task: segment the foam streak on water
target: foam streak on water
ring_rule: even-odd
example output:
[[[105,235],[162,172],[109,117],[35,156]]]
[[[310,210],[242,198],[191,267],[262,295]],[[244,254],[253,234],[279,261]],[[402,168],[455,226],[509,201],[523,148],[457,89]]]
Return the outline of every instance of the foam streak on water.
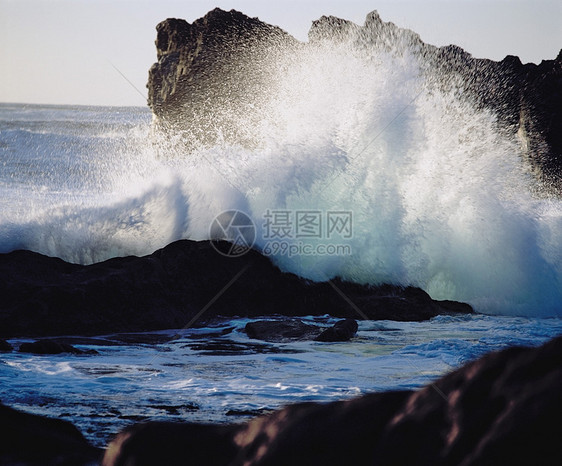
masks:
[[[187,152],[180,140],[202,130],[192,127],[180,128],[183,135],[159,135],[150,131],[148,113],[142,111],[76,108],[1,106],[1,172],[0,251],[25,248],[85,264],[124,254],[147,254],[179,238],[207,239],[212,218],[228,209],[246,211],[258,228],[257,248],[267,247],[263,234],[264,215],[268,209],[287,210],[347,211],[353,213],[353,237],[346,240],[353,253],[346,256],[273,256],[274,261],[284,269],[317,281],[336,276],[364,283],[388,282],[422,287],[435,298],[467,301],[482,313],[545,316],[562,315],[562,202],[533,196],[535,190],[516,140],[498,129],[495,114],[475,109],[452,80],[445,90],[417,56],[407,51],[363,50],[352,53],[343,46],[317,47],[290,56],[288,64],[273,79],[257,125],[242,129],[256,137],[252,149],[226,143]],[[326,239],[305,239],[310,245]]]

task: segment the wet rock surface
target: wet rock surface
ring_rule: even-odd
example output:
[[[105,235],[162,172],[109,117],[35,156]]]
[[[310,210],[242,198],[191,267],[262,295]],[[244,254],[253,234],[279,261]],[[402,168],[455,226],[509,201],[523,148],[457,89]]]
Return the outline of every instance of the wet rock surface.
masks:
[[[341,342],[348,341],[356,335],[358,328],[357,322],[353,319],[349,318],[338,322],[331,327],[325,330],[319,335],[315,339],[322,342]]]
[[[249,129],[245,131],[243,126],[251,127],[259,124],[260,115],[268,90],[268,79],[279,71],[277,58],[284,54],[287,48],[300,46],[297,40],[279,28],[262,22],[234,10],[228,12],[217,8],[191,24],[182,19],[168,19],[158,24],[156,43],[158,61],[149,69],[148,102],[157,117],[160,129],[166,130],[175,125],[189,122],[197,124],[201,131],[190,135],[183,142],[187,148],[196,148],[200,144],[211,145],[221,141],[238,141],[250,146],[255,143],[255,134]],[[247,85],[252,85],[253,93],[245,92]]]

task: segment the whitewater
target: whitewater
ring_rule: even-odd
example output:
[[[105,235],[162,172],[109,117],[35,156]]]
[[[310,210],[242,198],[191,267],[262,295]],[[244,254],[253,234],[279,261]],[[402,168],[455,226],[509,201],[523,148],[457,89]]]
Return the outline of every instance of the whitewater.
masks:
[[[239,210],[251,218],[257,230],[255,248],[267,248],[264,217],[272,211],[350,212],[354,233],[344,241],[351,254],[294,255],[271,254],[278,267],[316,281],[337,277],[362,283],[389,283],[419,286],[435,298],[469,302],[478,313],[550,317],[562,315],[562,202],[545,194],[533,177],[521,149],[523,141],[500,127],[493,112],[475,107],[450,76],[446,87],[413,52],[379,50],[357,53],[335,46],[319,49],[310,47],[294,57],[270,81],[267,96],[257,113],[239,121],[237,131],[253,144],[233,144],[226,138],[210,146],[193,144],[206,129],[194,125],[167,132],[154,131],[148,110],[75,107],[1,105],[0,252],[24,248],[85,265],[117,256],[148,254],[179,238],[208,239],[213,218],[227,210]],[[304,238],[305,244],[317,244],[325,238]],[[294,237],[284,238],[286,244],[304,241]],[[222,110],[213,107],[219,121]]]

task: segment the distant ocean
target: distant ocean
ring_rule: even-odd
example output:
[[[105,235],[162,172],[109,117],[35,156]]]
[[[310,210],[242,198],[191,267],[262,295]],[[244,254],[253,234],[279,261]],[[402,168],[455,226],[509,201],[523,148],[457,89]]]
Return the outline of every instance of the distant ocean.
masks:
[[[504,140],[492,131],[492,116],[472,111],[451,96],[421,96],[379,138],[374,138],[387,123],[385,115],[405,108],[416,88],[400,93],[400,81],[374,84],[375,89],[357,87],[330,107],[286,108],[287,121],[307,121],[307,125],[284,126],[259,149],[213,147],[184,154],[179,143],[151,133],[151,114],[148,109],[0,104],[0,252],[26,249],[84,264],[118,256],[147,254],[179,238],[207,239],[214,216],[232,208],[246,213],[257,227],[256,248],[266,249],[267,215],[278,215],[276,227],[291,227],[282,241],[319,245],[329,232],[308,228],[298,237],[295,224],[281,222],[303,212],[327,217],[330,212],[351,213],[352,229],[337,238],[352,248],[352,255],[273,255],[272,259],[282,268],[313,279],[337,276],[365,283],[387,282],[419,285],[435,298],[465,300],[482,314],[457,317],[441,316],[424,323],[360,322],[358,337],[347,343],[306,342],[275,344],[250,340],[242,331],[248,319],[219,320],[200,328],[177,331],[86,339],[68,339],[79,348],[98,350],[97,356],[38,356],[16,353],[0,354],[0,400],[7,405],[72,421],[97,445],[104,445],[110,435],[128,423],[148,419],[176,419],[219,422],[236,421],[296,401],[341,399],[372,391],[421,387],[450,370],[489,351],[513,345],[538,345],[562,332],[560,284],[562,256],[561,201],[534,197],[528,189],[529,182],[513,141]],[[327,317],[304,319],[328,326],[334,320]],[[338,105],[353,106],[355,113],[343,115]],[[394,97],[376,86],[395,87]],[[352,101],[357,93],[370,102]],[[26,339],[12,339],[15,347]],[[449,112],[443,120],[438,112]]]

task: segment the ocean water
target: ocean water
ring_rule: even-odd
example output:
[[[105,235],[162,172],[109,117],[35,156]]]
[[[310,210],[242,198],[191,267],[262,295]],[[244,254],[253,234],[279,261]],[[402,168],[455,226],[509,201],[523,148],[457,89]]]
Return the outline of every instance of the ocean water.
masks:
[[[409,51],[365,50],[350,53],[335,46],[328,49],[312,48],[287,58],[291,61],[271,78],[268,96],[256,118],[240,121],[238,130],[254,138],[250,147],[225,140],[211,146],[183,145],[208,129],[192,125],[171,135],[155,131],[149,109],[0,104],[0,253],[22,248],[84,264],[130,254],[145,255],[179,238],[209,239],[214,219],[224,211],[242,211],[255,227],[255,245],[281,268],[317,281],[337,276],[362,283],[388,283],[419,285],[435,298],[468,301],[479,314],[461,317],[441,316],[424,323],[360,322],[358,337],[347,343],[264,343],[248,339],[242,331],[248,319],[215,320],[193,328],[140,335],[103,336],[94,340],[65,336],[80,349],[95,349],[98,354],[38,356],[16,353],[0,354],[0,400],[13,407],[72,420],[96,445],[104,445],[112,433],[127,424],[144,419],[178,419],[209,422],[233,422],[300,400],[330,401],[372,391],[420,387],[452,369],[491,350],[519,344],[536,345],[562,333],[562,202],[543,194],[530,173],[516,136],[500,129],[495,114],[474,108],[452,79],[446,87]],[[305,319],[324,326],[334,322],[327,317]],[[11,339],[15,347],[26,340]]]
[[[203,327],[138,334],[109,335],[92,338],[67,337],[66,341],[83,350],[96,350],[98,354],[40,356],[15,352],[0,354],[0,399],[3,403],[28,412],[62,418],[73,422],[92,443],[102,447],[122,428],[135,422],[151,420],[165,420],[201,422],[240,422],[291,403],[303,401],[325,402],[344,399],[375,391],[419,388],[461,365],[490,351],[516,345],[537,345],[562,332],[562,320],[516,317],[475,315],[461,317],[439,316],[427,322],[360,321],[358,334],[352,341],[341,343],[303,342],[270,343],[249,339],[243,331],[250,319],[214,320]],[[327,326],[334,323],[334,318],[327,317],[303,318],[306,323]],[[13,339],[9,342],[16,347],[28,339]]]

